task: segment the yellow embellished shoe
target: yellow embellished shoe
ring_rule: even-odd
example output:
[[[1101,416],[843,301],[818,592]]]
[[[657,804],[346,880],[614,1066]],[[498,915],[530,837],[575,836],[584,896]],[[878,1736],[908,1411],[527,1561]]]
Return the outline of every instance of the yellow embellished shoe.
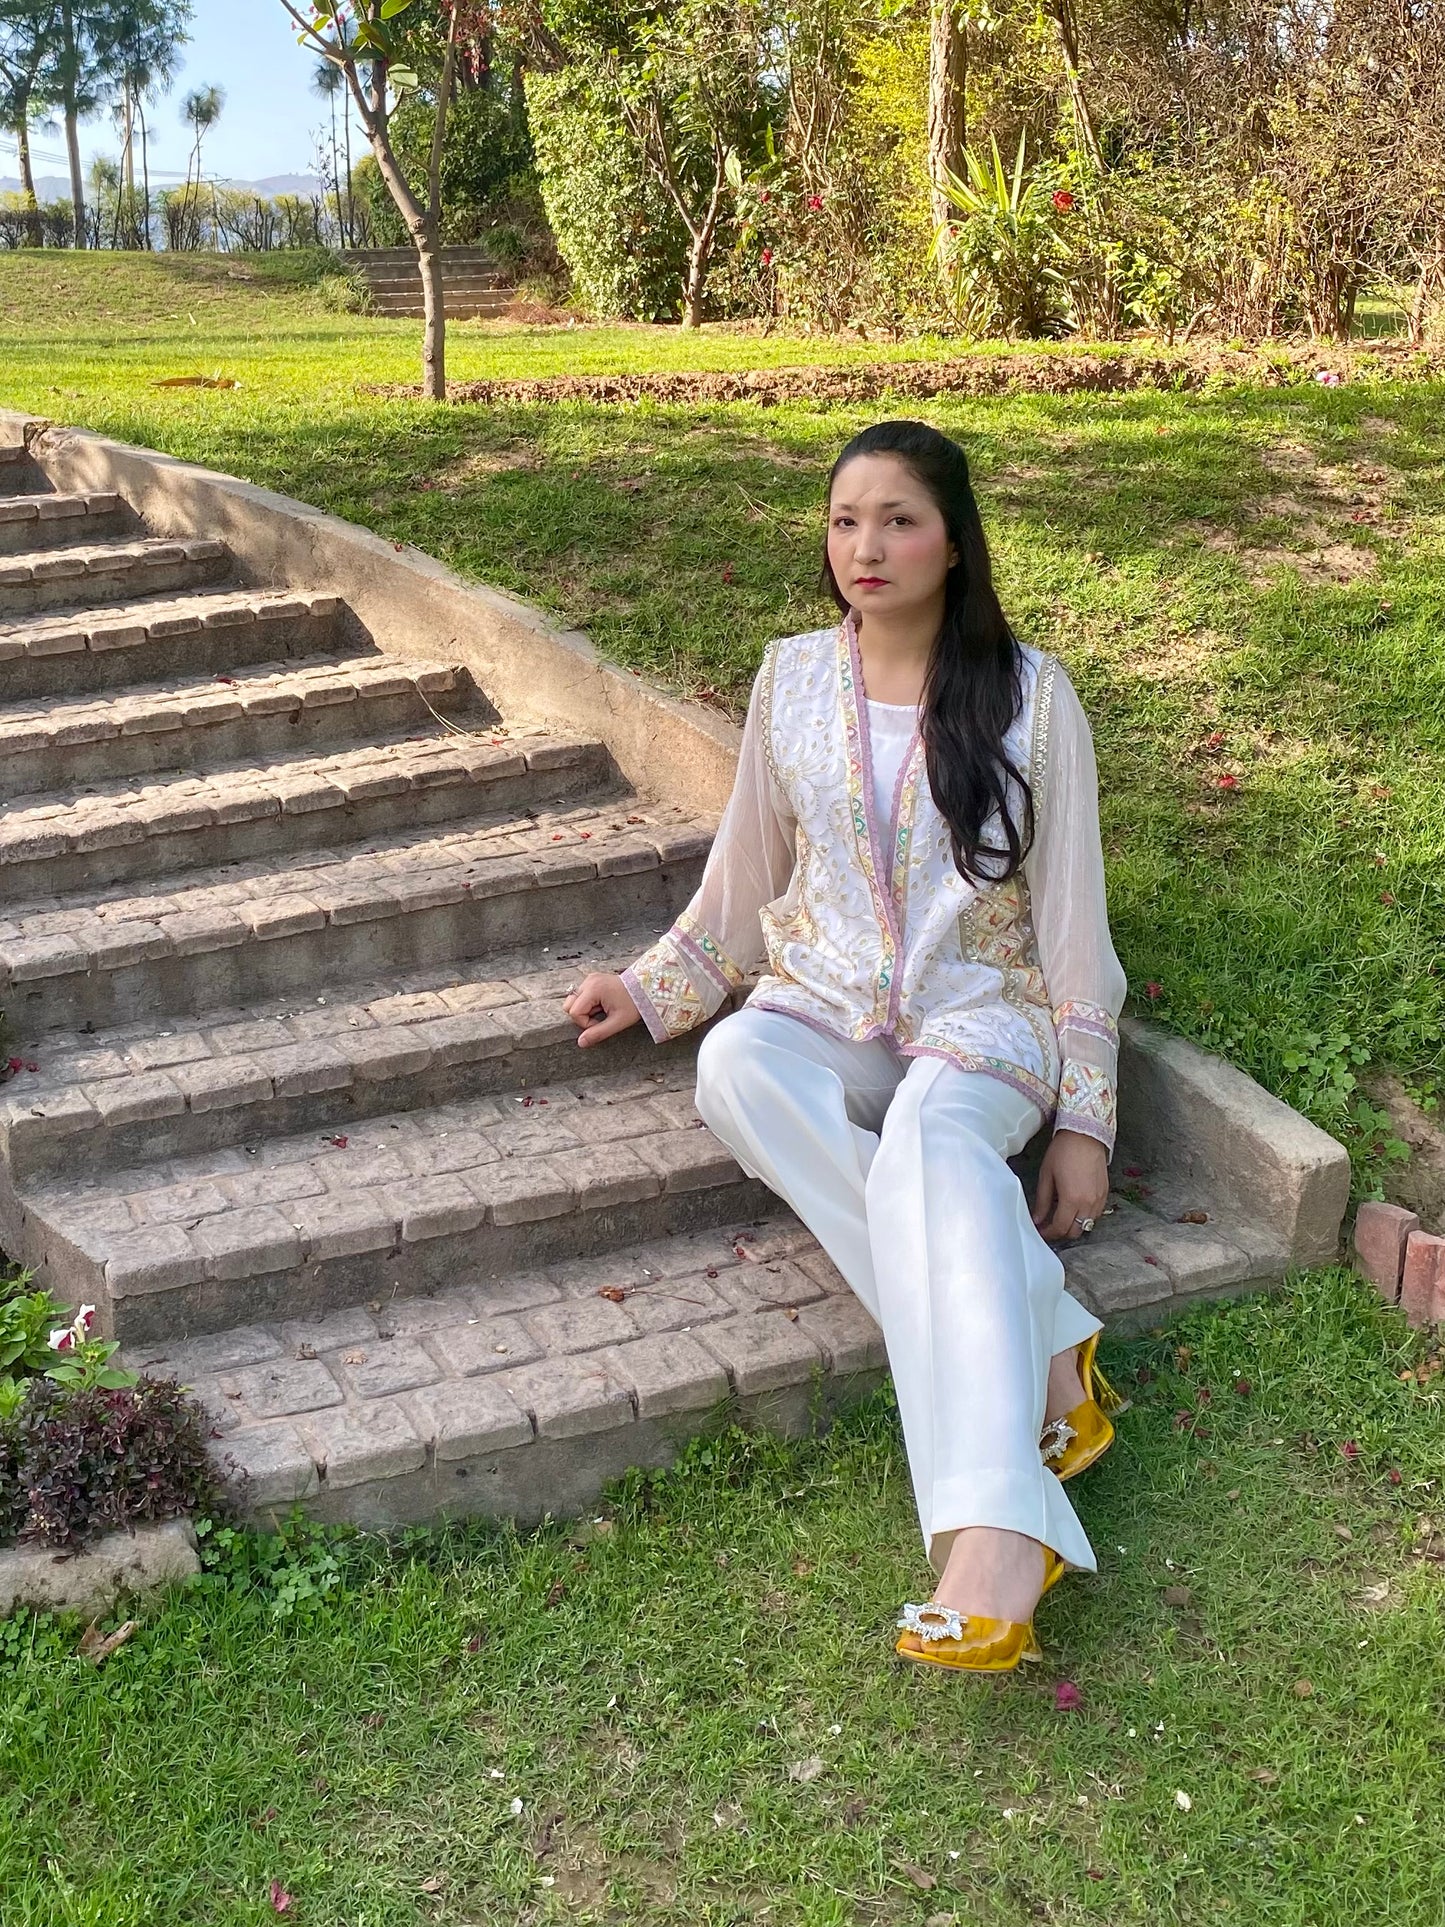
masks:
[[[1046,1425],[1040,1443],[1042,1458],[1062,1482],[1074,1477],[1096,1462],[1113,1441],[1116,1433],[1110,1418],[1128,1409],[1128,1402],[1112,1386],[1095,1363],[1100,1333],[1095,1332],[1077,1348],[1080,1376],[1086,1395],[1081,1403]]]
[[[1011,1671],[1022,1661],[1036,1661],[1043,1657],[1031,1619],[1023,1624],[982,1615],[962,1614],[957,1609],[934,1602],[907,1602],[896,1625],[904,1629],[894,1647],[897,1654],[915,1662],[983,1673]],[[1042,1592],[1046,1593],[1065,1571],[1064,1560],[1046,1546],[1046,1572]]]

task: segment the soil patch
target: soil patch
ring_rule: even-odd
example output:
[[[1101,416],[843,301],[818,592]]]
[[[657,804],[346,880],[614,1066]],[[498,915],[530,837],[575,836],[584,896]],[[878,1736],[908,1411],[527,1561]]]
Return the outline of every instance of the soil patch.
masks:
[[[1445,1230],[1445,1127],[1430,1118],[1411,1100],[1393,1073],[1372,1070],[1361,1081],[1367,1098],[1390,1116],[1396,1134],[1412,1147],[1412,1156],[1403,1164],[1386,1166],[1383,1180],[1388,1201],[1417,1213],[1425,1230],[1438,1234]]]
[[[1344,585],[1373,573],[1379,559],[1372,547],[1351,538],[1349,529],[1371,529],[1388,538],[1408,534],[1408,522],[1395,512],[1394,489],[1402,480],[1397,471],[1377,460],[1328,465],[1302,443],[1280,438],[1261,450],[1262,466],[1282,485],[1276,492],[1260,497],[1247,511],[1251,522],[1284,522],[1294,538],[1288,547],[1256,533],[1249,525],[1239,528],[1197,521],[1183,525],[1203,549],[1235,555],[1254,587],[1265,587],[1271,575],[1281,568],[1292,569],[1308,587]]]
[[[1347,380],[1438,380],[1445,376],[1445,348],[1392,343],[1350,347],[1274,343],[1267,348],[1195,343],[1158,351],[1126,349],[1109,353],[1014,350],[931,361],[874,361],[845,366],[777,367],[739,371],[626,373],[522,379],[498,379],[448,384],[449,401],[476,404],[569,402],[622,403],[644,400],[689,405],[705,402],[751,401],[765,405],[811,400],[830,403],[872,400],[886,394],[917,398],[956,394],[969,395],[1103,393],[1154,389],[1197,390],[1209,385],[1288,386],[1306,383],[1327,372]],[[361,391],[395,399],[417,398],[421,389],[411,384],[366,385]]]

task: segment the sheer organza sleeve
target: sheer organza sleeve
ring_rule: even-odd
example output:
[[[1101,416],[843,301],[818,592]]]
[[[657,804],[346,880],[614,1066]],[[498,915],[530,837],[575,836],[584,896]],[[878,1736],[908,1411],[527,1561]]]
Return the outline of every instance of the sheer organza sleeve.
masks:
[[[766,746],[766,686],[772,667],[770,652],[754,681],[744,725],[734,786],[720,821],[697,891],[668,931],[620,973],[654,1041],[665,1042],[704,1023],[766,955],[758,912],[786,890],[795,864],[795,818],[775,782]]]
[[[1054,664],[1047,726],[1043,794],[1035,842],[1025,866],[1038,945],[1062,1057],[1059,1099],[1053,1130],[1070,1129],[1097,1138],[1111,1154],[1116,1136],[1117,1024],[1128,985],[1109,932],[1098,802],[1097,770],[1091,730],[1077,694],[1061,665]]]

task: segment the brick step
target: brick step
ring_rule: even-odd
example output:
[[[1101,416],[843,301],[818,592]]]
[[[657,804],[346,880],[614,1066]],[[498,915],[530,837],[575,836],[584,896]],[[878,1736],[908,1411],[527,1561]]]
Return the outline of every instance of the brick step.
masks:
[[[343,250],[341,258],[349,265],[363,269],[395,263],[415,265],[418,259],[416,251],[412,246],[401,245],[393,247]],[[439,251],[443,265],[472,262],[493,266],[491,257],[483,249],[473,246],[459,245],[445,247]]]
[[[524,1265],[556,1263],[757,1213],[770,1196],[702,1125],[691,1106],[695,1075],[691,1051],[679,1051],[665,1072],[628,1071],[356,1121],[340,1106],[332,1128],[33,1186],[22,1191],[24,1260],[57,1296],[96,1303],[102,1327],[125,1343],[187,1337],[271,1317],[313,1318],[368,1300],[427,1293],[467,1279],[483,1287]]]
[[[0,498],[0,557],[38,551],[51,552],[65,546],[93,543],[109,537],[121,537],[138,527],[136,516],[114,493],[55,493],[17,494]]]
[[[732,1216],[713,1227],[625,1245],[597,1257],[530,1263],[484,1283],[465,1273],[430,1296],[381,1295],[311,1319],[277,1313],[198,1338],[131,1344],[119,1355],[129,1367],[187,1383],[214,1419],[211,1450],[221,1470],[246,1476],[242,1504],[258,1519],[299,1501],[312,1517],[377,1525],[480,1512],[526,1521],[578,1513],[628,1467],[667,1464],[681,1440],[721,1410],[795,1434],[810,1429],[820,1378],[825,1410],[872,1391],[887,1365],[881,1332],[803,1226],[774,1199],[761,1215]]]
[[[513,285],[500,276],[476,277],[454,276],[443,281],[443,292],[448,299],[455,295],[465,298],[484,298],[493,294],[509,294],[514,291]],[[418,278],[404,279],[398,278],[367,282],[373,301],[403,298],[421,300],[422,286]]]
[[[63,612],[51,610],[14,622],[0,622],[0,703],[32,697],[70,696],[142,682],[208,675],[250,664],[340,651],[345,609],[340,597],[304,592],[219,588],[182,596],[165,596]]]
[[[427,718],[430,734],[374,741],[338,752],[213,769],[202,775],[161,775],[154,782],[113,784],[78,795],[24,796],[0,807],[0,901],[75,893],[110,882],[137,881],[264,855],[279,855],[348,839],[360,843],[394,831],[399,811],[414,828],[494,811],[556,801],[601,788],[614,771],[601,743],[508,733],[502,724],[460,737]]]
[[[427,706],[454,712],[464,707],[474,694],[468,673],[460,667],[384,656],[380,654],[299,663],[269,662],[239,666],[233,676],[133,686],[119,693],[72,700],[61,698],[0,705],[0,796],[38,795],[168,770],[195,769],[317,750],[322,744],[350,743],[434,721]]]
[[[96,603],[164,593],[191,591],[226,578],[232,561],[225,543],[209,539],[189,538],[174,540],[143,538],[32,552],[0,561],[0,619],[61,607],[91,607]]]
[[[630,1062],[652,1066],[656,1049],[644,1026],[636,1025],[602,1049],[578,1049],[576,1027],[561,1008],[567,989],[592,970],[617,971],[651,942],[656,928],[642,925],[608,936],[500,953],[487,959],[339,985],[324,996],[281,1000],[98,1032],[55,1034],[16,1058],[17,1070],[0,1084],[0,1153],[17,1181],[53,1179],[82,1164],[88,1172],[208,1151],[382,1113],[417,1110],[463,1098],[608,1072]]]
[[[447,298],[444,304],[447,317],[455,319],[485,318],[502,312],[514,297],[515,290],[504,290],[493,296]],[[396,318],[413,318],[421,316],[424,310],[420,299],[386,297],[373,304],[373,312],[378,316]]]
[[[13,1035],[42,1040],[49,1031],[104,1027],[314,993],[316,986],[556,941],[597,927],[666,926],[695,889],[714,826],[673,807],[627,800],[622,803],[511,814],[422,837],[406,830],[359,853],[335,849],[259,858],[189,875],[165,891],[141,896],[129,885],[108,894],[12,906],[0,926],[0,999]]]

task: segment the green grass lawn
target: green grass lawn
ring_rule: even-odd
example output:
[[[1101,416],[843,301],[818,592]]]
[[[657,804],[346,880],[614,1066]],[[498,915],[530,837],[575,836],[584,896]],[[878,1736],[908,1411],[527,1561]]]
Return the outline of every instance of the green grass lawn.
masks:
[[[1115,936],[1131,982],[1131,1005],[1224,1053],[1350,1144],[1359,1191],[1378,1195],[1387,1179],[1392,1135],[1354,1086],[1368,1065],[1393,1066],[1428,1100],[1442,1085],[1445,810],[1445,475],[1439,385],[1366,383],[1187,395],[954,397],[911,405],[969,448],[1007,605],[1021,633],[1061,654],[1080,687],[1098,739]],[[589,631],[611,657],[739,711],[766,639],[832,617],[817,591],[824,475],[846,437],[889,409],[818,404],[432,406],[360,395],[357,383],[415,378],[417,326],[326,311],[330,282],[304,260],[232,262],[0,255],[0,399],[239,473],[406,540]],[[746,365],[879,354],[871,345],[656,328],[511,330],[484,323],[451,330],[454,376]],[[220,371],[244,383],[235,391],[159,390],[169,375]]]
[[[997,1686],[903,1669],[890,1653],[898,1604],[927,1587],[894,1407],[884,1392],[827,1440],[794,1446],[729,1438],[693,1453],[675,1480],[624,1482],[602,1534],[467,1532],[228,1549],[206,1588],[147,1614],[140,1634],[95,1674],[54,1624],[0,1626],[0,1911],[5,1927],[208,1927],[273,1919],[268,1882],[281,1880],[307,1927],[569,1921],[676,1923],[1239,1923],[1261,1927],[1442,1919],[1440,1379],[1398,1376],[1428,1352],[1344,1273],[1314,1272],[1277,1300],[1209,1313],[1114,1353],[1136,1390],[1118,1448],[1076,1489],[1102,1574],[1065,1583],[1040,1612],[1046,1666]],[[586,626],[610,656],[738,712],[766,639],[832,617],[817,591],[825,470],[851,432],[888,411],[923,414],[969,447],[1007,606],[1022,634],[1060,653],[1079,685],[1099,743],[1112,921],[1137,1008],[1228,1055],[1349,1142],[1361,1194],[1389,1182],[1389,1131],[1353,1086],[1371,1067],[1392,1066],[1427,1100],[1441,1088],[1445,829],[1445,474],[1440,389],[1413,384],[837,405],[431,407],[364,396],[357,384],[415,379],[417,329],[330,310],[326,286],[293,261],[230,280],[226,263],[0,258],[0,400],[205,462],[324,505]],[[670,329],[456,329],[454,377],[758,365],[894,353],[866,345]],[[235,391],[157,390],[165,376],[221,372]],[[1062,1678],[1079,1683],[1082,1709],[1054,1710]]]
[[[1346,1273],[1319,1273],[1286,1296],[1192,1316],[1168,1335],[1113,1347],[1108,1362],[1135,1396],[1115,1449],[1072,1489],[1100,1558],[1097,1578],[1069,1577],[1039,1611],[1045,1663],[996,1683],[908,1667],[891,1652],[899,1606],[928,1587],[892,1395],[885,1388],[826,1439],[790,1445],[728,1433],[693,1448],[676,1475],[629,1477],[581,1528],[458,1528],[389,1547],[370,1537],[242,1544],[194,1593],[173,1595],[97,1673],[57,1622],[0,1624],[0,1915],[8,1927],[231,1927],[273,1919],[269,1883],[279,1881],[306,1927],[598,1922],[687,1927],[1099,1923],[1099,1927],[1342,1927],[1356,1919],[1435,1927],[1445,1913],[1445,1776],[1439,1360],[1401,1381],[1426,1351]],[[1063,1681],[1078,1687],[1081,1707],[1057,1709]]]

